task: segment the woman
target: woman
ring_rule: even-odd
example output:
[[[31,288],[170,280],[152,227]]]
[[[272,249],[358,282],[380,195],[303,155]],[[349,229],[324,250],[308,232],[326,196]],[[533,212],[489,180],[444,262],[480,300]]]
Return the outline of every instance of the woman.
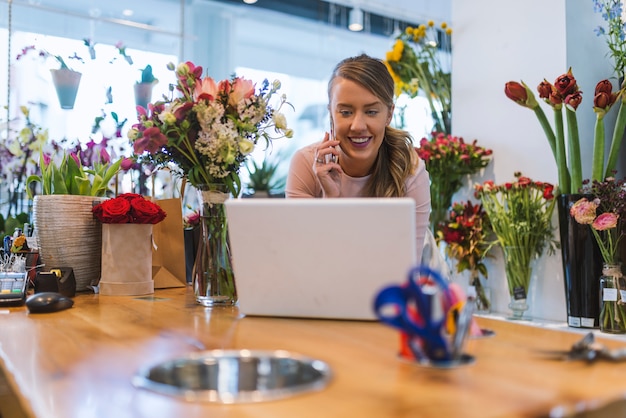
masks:
[[[342,61],[336,66],[328,85],[329,107],[331,126],[323,141],[309,145],[297,151],[292,158],[286,186],[286,197],[410,197],[415,200],[416,208],[417,261],[421,259],[430,210],[429,177],[424,164],[418,157],[408,132],[390,127],[394,108],[394,82],[382,61],[363,54]]]

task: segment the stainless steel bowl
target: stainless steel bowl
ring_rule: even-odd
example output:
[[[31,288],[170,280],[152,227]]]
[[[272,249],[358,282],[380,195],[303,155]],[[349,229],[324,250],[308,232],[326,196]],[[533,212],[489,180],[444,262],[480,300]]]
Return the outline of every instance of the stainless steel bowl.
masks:
[[[181,397],[188,401],[198,401],[222,403],[237,403],[269,401],[288,397],[304,392],[322,390],[328,383],[332,374],[329,367],[325,362],[284,351],[222,350],[212,350],[170,360],[138,371],[132,381],[134,386],[170,396]]]

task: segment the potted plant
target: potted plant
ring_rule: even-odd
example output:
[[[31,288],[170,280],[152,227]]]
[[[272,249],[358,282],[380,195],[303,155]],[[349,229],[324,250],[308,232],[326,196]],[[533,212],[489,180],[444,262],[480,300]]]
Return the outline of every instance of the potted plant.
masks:
[[[109,191],[109,184],[119,170],[123,159],[111,163],[108,154],[102,153],[100,162],[94,163],[92,168],[84,167],[76,154],[64,152],[61,161],[57,164],[50,156],[40,153],[40,163],[41,175],[32,175],[27,180],[27,189],[30,197],[33,201],[33,217],[35,232],[39,246],[40,259],[47,269],[58,267],[71,267],[75,275],[77,291],[87,290],[98,282],[101,274],[101,249],[102,245],[101,226],[93,217],[92,210],[93,205],[102,202]],[[41,193],[33,197],[31,183],[41,183]]]
[[[158,83],[158,79],[154,77],[151,65],[147,65],[141,72],[141,78],[134,86],[134,90],[136,105],[146,109],[148,105],[152,99],[152,91],[155,84]]]
[[[50,69],[53,82],[56,90],[60,105],[62,109],[73,109],[82,74],[69,67],[64,58],[60,55],[56,55],[52,54],[46,50],[42,49],[37,51],[40,57],[45,59],[52,58],[58,63],[59,68]],[[36,51],[35,45],[26,46],[15,59],[19,60],[30,51]],[[68,59],[72,59],[84,62],[75,52],[73,56],[69,56]]]
[[[266,158],[260,165],[256,161],[252,160],[245,166],[249,174],[248,189],[252,192],[247,194],[250,197],[260,197],[281,196],[286,182],[285,176],[277,173],[280,163],[279,161],[271,161]]]

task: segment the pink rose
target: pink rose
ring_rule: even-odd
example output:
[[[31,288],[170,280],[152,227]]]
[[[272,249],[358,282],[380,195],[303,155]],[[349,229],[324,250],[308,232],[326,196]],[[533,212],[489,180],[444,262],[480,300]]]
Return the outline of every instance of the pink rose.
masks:
[[[570,215],[575,218],[576,222],[583,224],[592,224],[596,217],[596,210],[599,205],[595,202],[589,202],[586,198],[582,198],[575,203],[570,209]]]
[[[619,215],[614,213],[608,212],[602,214],[598,216],[592,224],[592,226],[595,230],[602,231],[614,228],[617,226]]]

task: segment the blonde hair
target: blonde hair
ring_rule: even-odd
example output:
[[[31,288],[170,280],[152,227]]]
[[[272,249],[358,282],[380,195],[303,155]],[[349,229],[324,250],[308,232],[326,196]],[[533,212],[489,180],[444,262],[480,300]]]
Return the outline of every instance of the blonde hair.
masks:
[[[406,131],[386,126],[385,135],[373,167],[370,178],[363,191],[363,197],[400,197],[405,195],[405,180],[412,174],[417,161],[417,154],[410,134]],[[355,82],[368,90],[384,103],[391,113],[394,103],[394,82],[386,67],[382,61],[371,57],[365,54],[345,59],[338,63],[333,72],[328,85],[329,100],[335,79],[341,77]]]

